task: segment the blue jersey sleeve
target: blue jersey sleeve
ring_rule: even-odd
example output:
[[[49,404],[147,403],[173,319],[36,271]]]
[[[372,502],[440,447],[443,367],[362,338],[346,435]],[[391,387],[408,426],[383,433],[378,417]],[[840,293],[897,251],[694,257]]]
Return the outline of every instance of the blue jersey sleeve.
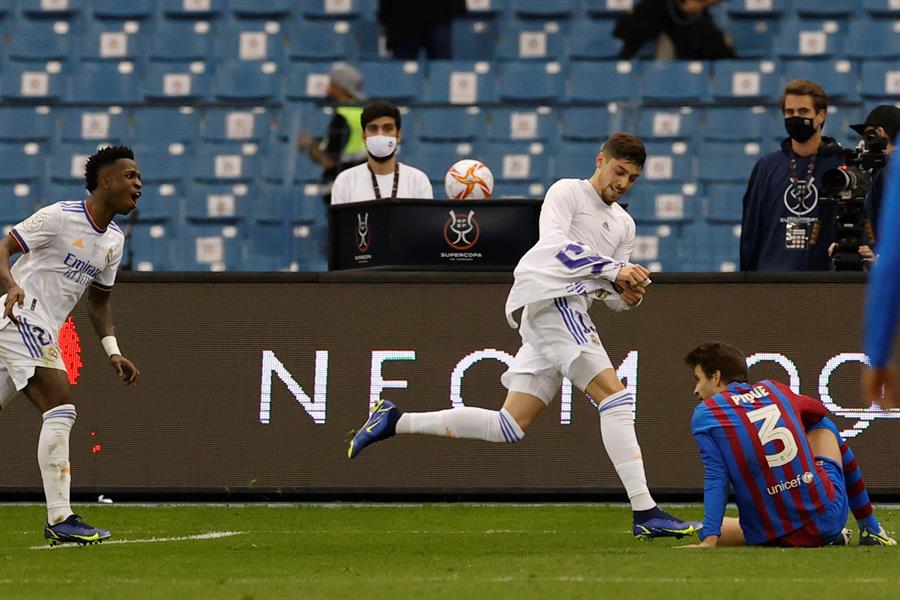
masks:
[[[694,436],[700,448],[701,456],[705,471],[704,482],[704,515],[703,526],[699,533],[700,540],[712,535],[721,535],[721,529],[727,501],[729,485],[728,471],[718,445],[709,433],[695,433]]]
[[[882,213],[879,218],[880,224],[877,236],[879,255],[871,275],[866,308],[865,333],[865,351],[869,358],[873,367],[884,367],[888,363],[900,308],[900,156],[895,156],[889,163],[884,202],[881,208]]]

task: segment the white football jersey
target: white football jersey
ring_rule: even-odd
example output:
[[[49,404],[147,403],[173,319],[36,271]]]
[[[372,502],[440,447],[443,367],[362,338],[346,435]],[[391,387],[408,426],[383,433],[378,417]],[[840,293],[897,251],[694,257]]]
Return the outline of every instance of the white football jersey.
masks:
[[[14,279],[26,294],[26,307],[43,320],[45,324],[57,332],[90,284],[107,291],[114,285],[116,274],[124,250],[124,234],[118,226],[111,222],[106,230],[101,230],[92,220],[83,201],[61,202],[44,207],[12,229],[11,233],[21,246],[24,253],[10,269]]]

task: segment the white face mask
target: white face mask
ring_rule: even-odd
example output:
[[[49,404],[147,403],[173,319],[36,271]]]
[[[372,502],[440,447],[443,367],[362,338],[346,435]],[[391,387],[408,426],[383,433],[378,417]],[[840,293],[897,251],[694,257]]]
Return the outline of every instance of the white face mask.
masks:
[[[380,135],[366,137],[365,141],[366,147],[369,153],[378,158],[384,158],[389,156],[396,151],[398,142],[397,137]]]

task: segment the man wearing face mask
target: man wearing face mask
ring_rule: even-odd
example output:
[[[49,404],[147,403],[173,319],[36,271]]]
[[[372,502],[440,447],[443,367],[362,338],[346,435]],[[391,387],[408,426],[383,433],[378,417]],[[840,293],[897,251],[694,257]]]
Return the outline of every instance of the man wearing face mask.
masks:
[[[361,116],[362,134],[368,154],[367,162],[341,172],[334,182],[331,199],[332,205],[355,202],[391,198],[409,198],[430,199],[434,197],[430,181],[425,173],[418,169],[398,161],[396,155],[402,140],[401,115],[396,106],[387,101],[375,101],[365,107]]]
[[[835,238],[834,205],[819,202],[821,174],[843,164],[843,158],[837,153],[822,150],[835,140],[822,136],[828,108],[827,95],[818,84],[805,80],[795,80],[788,83],[784,91],[781,104],[788,138],[783,141],[779,150],[761,158],[754,167],[743,201],[743,217],[740,247],[740,263],[742,271],[806,271],[829,270],[832,265],[827,251]]]
[[[889,160],[894,150],[894,141],[900,131],[900,108],[892,105],[881,105],[874,108],[862,123],[849,126],[864,138],[872,134],[880,138]],[[878,219],[883,196],[887,169],[884,167],[873,170],[868,194],[866,198],[865,207],[866,215],[874,231],[878,231]]]

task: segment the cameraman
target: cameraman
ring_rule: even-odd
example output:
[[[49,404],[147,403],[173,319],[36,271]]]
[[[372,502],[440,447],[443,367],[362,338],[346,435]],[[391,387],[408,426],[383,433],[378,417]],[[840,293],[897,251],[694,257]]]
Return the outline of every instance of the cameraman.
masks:
[[[873,135],[877,137],[889,160],[894,148],[894,140],[900,130],[900,108],[892,105],[881,105],[874,108],[862,123],[849,126],[855,131],[863,136],[864,140],[871,140]],[[878,231],[878,220],[884,192],[887,169],[885,167],[873,169],[869,192],[866,198],[865,207],[866,214],[873,231]],[[864,245],[859,253],[863,254],[864,248],[868,250]]]
[[[754,167],[743,201],[743,215],[740,248],[741,271],[806,271],[829,270],[832,265],[827,250],[835,239],[834,205],[819,203],[821,174],[843,164],[843,157],[823,150],[826,144],[833,144],[834,140],[822,136],[828,108],[827,95],[818,84],[807,80],[793,80],[785,87],[781,103],[787,136],[780,149],[761,158]]]

